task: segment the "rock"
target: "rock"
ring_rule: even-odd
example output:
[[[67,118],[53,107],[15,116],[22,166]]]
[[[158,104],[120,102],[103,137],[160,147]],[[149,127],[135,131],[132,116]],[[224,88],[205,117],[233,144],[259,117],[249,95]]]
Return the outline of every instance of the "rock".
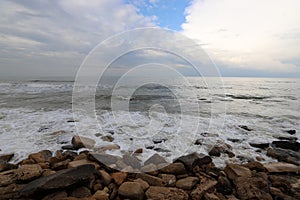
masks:
[[[268,148],[270,144],[268,143],[258,143],[250,142],[249,145],[256,148],[264,149]]]
[[[248,163],[241,165],[253,171],[254,170],[257,172],[263,172],[265,171],[265,167],[263,166],[264,165],[258,162],[253,161]]]
[[[150,186],[150,188],[146,191],[146,195],[147,199],[156,200],[163,200],[161,199],[168,200],[188,200],[188,195],[184,190],[175,188],[164,187],[154,186]]]
[[[145,181],[151,186],[166,186],[166,183],[160,178],[146,174],[144,174],[140,173],[136,175],[136,178],[139,178]]]
[[[300,149],[300,143],[295,141],[274,141],[273,140],[272,145],[278,148],[287,149],[289,149],[295,151],[299,151]]]
[[[229,180],[226,176],[227,175],[221,174],[218,178],[218,182],[216,187],[218,192],[219,192],[225,195],[229,195],[232,194],[233,190],[233,188]]]
[[[52,170],[44,170],[42,174],[42,176],[48,176],[52,175],[56,173],[56,171]]]
[[[207,200],[220,200],[220,198],[216,195],[212,193],[205,193],[204,195],[204,199]]]
[[[86,159],[81,159],[83,160],[78,160],[72,161],[68,163],[68,168],[75,168],[79,166],[84,165],[90,164],[95,166],[95,167],[97,170],[100,166],[96,163],[93,162]]]
[[[248,127],[244,125],[239,125],[240,128],[247,131],[251,131],[253,130]]]
[[[287,130],[286,132],[290,134],[291,135],[295,135],[296,134],[296,130]]]
[[[52,175],[44,177],[39,178],[27,184],[21,191],[21,195],[24,196],[29,196],[46,192],[61,190],[77,184],[83,184],[84,182],[89,180],[91,175],[97,173],[93,165],[83,165],[78,167],[62,170]]]
[[[12,154],[8,154],[0,155],[0,161],[7,162],[9,162],[14,156],[13,152]]]
[[[33,164],[31,165],[23,165],[19,166],[19,167],[16,171],[17,180],[22,181],[29,181],[38,177],[41,176],[43,171],[39,164]]]
[[[166,186],[175,187],[176,183],[176,176],[172,174],[159,174],[159,177],[168,185]]]
[[[15,184],[11,184],[9,185],[4,187],[0,187],[0,199],[6,200],[7,199],[20,199],[20,196],[19,191],[25,186],[23,185]]]
[[[115,156],[107,154],[101,153],[94,153],[90,152],[88,155],[88,159],[92,160],[104,165],[109,165],[114,164],[118,161],[118,157],[120,159],[122,158]]]
[[[268,172],[273,173],[296,173],[300,172],[300,166],[297,166],[293,164],[287,163],[278,162],[276,163],[268,163],[263,165],[264,167],[265,168],[266,168]]]
[[[176,187],[184,190],[190,190],[199,182],[199,178],[195,177],[186,177],[188,178],[181,179],[176,182]]]
[[[72,145],[65,145],[61,147],[63,150],[76,150],[76,148]]]
[[[240,143],[244,141],[243,139],[233,138],[227,138],[228,141],[235,143]]]
[[[112,136],[108,135],[104,136],[103,136],[100,138],[104,141],[108,142],[112,142],[114,139]]]
[[[180,162],[176,163],[173,163],[169,164],[166,166],[158,170],[162,173],[171,174],[179,175],[180,174],[185,174],[186,172],[186,170],[184,164]]]
[[[215,146],[209,151],[209,155],[211,156],[220,157],[221,156],[221,152],[219,148],[216,146]]]
[[[281,190],[277,188],[274,187],[270,187],[270,192],[272,195],[274,199],[280,199],[289,200],[293,200],[293,198],[285,194],[283,194]]]
[[[157,175],[158,173],[157,169],[158,170],[156,165],[154,164],[149,164],[147,165],[146,165],[142,167],[141,167],[140,171],[143,172],[147,173],[151,175]]]
[[[200,184],[198,184],[196,188],[192,191],[190,195],[191,195],[191,199],[196,200],[200,200],[207,191],[209,191],[217,185],[217,181],[214,180],[203,176],[203,177],[200,178]]]
[[[93,195],[93,199],[94,198],[97,200],[109,200],[109,194],[106,192],[102,191],[98,191]]]
[[[135,169],[139,169],[141,168],[141,164],[139,160],[134,156],[133,156],[126,154],[124,155],[123,156],[123,161],[126,165],[130,166]]]
[[[56,192],[48,195],[43,198],[42,200],[61,200],[59,199],[67,198],[68,196],[68,194],[64,191],[58,191],[60,192]]]
[[[143,200],[144,195],[144,191],[140,183],[136,182],[124,182],[119,188],[118,194],[122,197],[134,200]]]
[[[158,154],[156,153],[153,155],[144,162],[144,165],[153,164],[157,165],[163,163],[167,163],[165,159]]]
[[[102,183],[106,186],[107,186],[111,183],[112,179],[112,178],[107,172],[103,170],[99,170],[99,174],[101,182]]]
[[[143,149],[141,148],[139,148],[135,150],[134,153],[135,154],[139,154],[143,153]]]
[[[168,139],[164,139],[156,138],[158,139],[154,139],[152,140],[154,144],[158,144],[166,141]]]
[[[187,170],[192,171],[192,170],[194,167],[195,166],[205,165],[211,163],[212,161],[212,159],[208,156],[202,155],[204,154],[199,154],[195,152],[195,153],[190,154],[185,156],[182,156],[176,159],[175,162],[179,162],[183,163]]]
[[[278,188],[283,191],[283,192],[288,193],[290,192],[292,185],[291,187],[290,178],[292,177],[287,176],[273,175],[269,175],[268,177],[270,181],[272,187],[274,187]]]
[[[293,141],[297,141],[299,139],[297,137],[293,136],[288,136],[278,135],[276,136],[277,135],[273,136],[275,138],[281,140]]]
[[[228,178],[233,181],[237,179],[239,177],[251,177],[251,172],[248,168],[241,166],[237,164],[228,164],[225,168],[224,170],[227,175]]]
[[[4,161],[0,161],[0,172],[6,171],[7,170],[15,169],[19,166],[9,163],[8,163]]]
[[[76,135],[77,136],[73,136],[72,141],[71,141],[73,146],[74,146],[75,149],[86,148],[93,148],[96,142],[92,139],[89,138]]]
[[[86,187],[81,187],[73,189],[70,193],[70,196],[78,198],[82,198],[91,196],[91,191]]]
[[[135,179],[134,182],[136,182],[140,184],[144,191],[145,191],[150,187],[149,184],[145,181],[139,178],[137,179]]]
[[[121,185],[126,179],[127,177],[127,173],[125,172],[116,172],[111,175],[112,177],[112,178],[117,185]]]
[[[37,153],[30,154],[28,157],[33,160],[37,163],[43,163],[49,160],[52,156],[52,152],[48,150],[45,150],[41,151]]]
[[[59,130],[61,131],[56,131],[50,134],[50,135],[57,136],[67,133],[63,130]]]
[[[94,151],[100,153],[102,153],[108,150],[115,150],[120,149],[120,146],[116,144],[112,144],[108,145],[102,146],[95,148],[94,147]]]
[[[71,160],[70,159],[66,159],[66,160],[56,163],[52,165],[52,169],[56,170],[56,171],[68,168],[68,165]]]
[[[202,145],[204,140],[205,139],[196,139],[194,143],[194,145]]]
[[[8,170],[10,171],[1,172],[0,175],[0,188],[4,186],[7,186],[13,183],[17,180],[17,176],[15,175],[15,171],[17,170]]]
[[[268,148],[267,151],[267,155],[273,158],[276,158],[278,161],[283,162],[287,162],[293,164],[300,165],[300,152],[297,152],[285,149],[275,148]]]

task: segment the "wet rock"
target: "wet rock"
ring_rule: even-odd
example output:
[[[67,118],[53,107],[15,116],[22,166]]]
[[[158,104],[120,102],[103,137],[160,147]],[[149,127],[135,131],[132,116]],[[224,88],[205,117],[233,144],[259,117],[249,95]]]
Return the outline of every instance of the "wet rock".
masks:
[[[291,150],[278,148],[268,148],[267,150],[267,154],[269,157],[276,158],[278,161],[283,162],[287,162],[293,164],[300,165],[300,152],[296,152]]]
[[[266,168],[268,172],[273,173],[295,173],[300,172],[300,166],[297,166],[293,164],[287,163],[278,162],[276,163],[268,163],[263,165],[264,167],[265,168]]]
[[[286,132],[290,134],[291,135],[295,135],[296,134],[296,130],[287,130]]]
[[[114,164],[118,161],[118,157],[120,159],[122,158],[115,156],[103,153],[94,153],[90,152],[88,155],[88,159],[93,160],[91,161],[95,161],[101,164],[106,165]]]
[[[144,162],[144,165],[147,165],[152,163],[153,164],[157,165],[163,163],[167,163],[165,159],[158,154],[156,153],[153,155]]]
[[[56,173],[52,175],[44,177],[39,178],[27,184],[21,191],[21,195],[24,196],[29,196],[37,194],[44,194],[45,192],[56,191],[58,190],[67,188],[76,184],[82,184],[89,180],[89,177],[94,174],[97,173],[93,165],[84,165],[76,168],[72,168],[59,171]]]
[[[78,187],[80,188],[76,188],[72,190],[71,189],[70,196],[78,198],[82,198],[91,196],[91,191],[86,187]]]
[[[71,160],[69,159],[59,162],[56,163],[52,165],[52,169],[57,170],[55,171],[64,169],[68,168],[68,165]]]
[[[288,136],[278,135],[276,136],[277,135],[273,136],[275,138],[281,140],[293,141],[297,141],[299,139],[297,137],[293,136]]]
[[[262,172],[266,171],[265,167],[263,166],[264,165],[258,162],[253,161],[248,163],[241,165],[253,171],[254,170],[257,172]]]
[[[233,190],[233,188],[229,180],[226,176],[224,172],[223,173],[222,172],[218,178],[218,182],[216,187],[217,191],[225,195],[229,195],[232,194]]]
[[[191,192],[191,199],[196,200],[200,200],[206,192],[211,190],[217,185],[217,181],[214,180],[210,178],[205,177],[201,177],[200,180],[200,184],[198,184],[196,188]]]
[[[221,156],[221,152],[219,148],[216,146],[215,146],[209,151],[209,155],[211,156],[220,157]]]
[[[101,138],[103,141],[110,142],[114,141],[114,138],[110,135],[105,135],[107,136],[102,136]]]
[[[202,145],[204,140],[205,139],[197,139],[194,143],[194,145]]]
[[[270,192],[272,195],[274,200],[275,199],[280,199],[289,200],[293,200],[293,198],[285,194],[279,189],[274,187],[270,187]]]
[[[67,198],[68,196],[68,194],[64,191],[58,191],[60,192],[56,192],[48,195],[43,198],[42,200],[61,200],[59,199]]]
[[[256,148],[264,149],[268,148],[270,144],[268,143],[258,143],[250,142],[249,145]]]
[[[56,131],[50,134],[50,135],[57,136],[62,135],[66,133],[64,130],[59,130],[61,131]]]
[[[216,195],[212,193],[205,193],[204,195],[204,199],[207,200],[220,200],[220,198]]]
[[[0,187],[0,199],[20,199],[20,196],[19,191],[25,186],[23,185],[15,184],[11,184],[9,185],[4,187]]]
[[[137,173],[136,178],[139,178],[145,181],[151,186],[166,186],[166,183],[163,181],[164,180],[155,176],[153,176],[146,174],[138,174]]]
[[[174,187],[176,184],[176,176],[172,174],[159,174],[159,177],[168,185],[166,186]]]
[[[144,191],[140,183],[136,182],[124,182],[120,187],[118,193],[121,197],[128,198],[134,200],[143,200],[144,195]]]
[[[48,150],[45,150],[41,151],[37,153],[30,154],[28,157],[33,160],[37,163],[43,163],[49,160],[52,156],[52,152]]]
[[[106,186],[107,186],[111,183],[112,179],[112,177],[107,172],[103,170],[99,170],[99,174],[101,182]]]
[[[199,182],[199,178],[195,177],[186,177],[188,178],[181,179],[176,182],[176,187],[184,190],[190,190]]]
[[[7,162],[9,162],[14,156],[13,152],[12,154],[8,154],[0,155],[0,161]]]
[[[159,138],[155,139],[152,140],[154,144],[158,144],[166,141],[168,139],[164,139]]]
[[[76,135],[77,136],[73,136],[72,141],[71,141],[73,146],[74,146],[75,149],[86,148],[93,148],[96,142],[92,139],[89,138]]]
[[[4,161],[0,161],[0,172],[6,171],[7,170],[15,169],[19,166],[9,163],[8,163]]]
[[[155,148],[152,150],[155,150],[157,152],[161,152],[165,153],[172,152],[170,150],[161,148],[157,147],[159,148]]]
[[[143,149],[141,148],[139,148],[135,150],[134,153],[135,154],[139,154],[143,153]]]
[[[93,162],[86,159],[82,159],[80,160],[76,160],[69,162],[67,167],[70,168],[75,168],[82,165],[86,165],[89,164],[94,165],[96,169],[100,167],[99,166],[98,164]]]
[[[99,147],[94,148],[95,153],[96,152],[101,152],[99,153],[104,152],[108,150],[115,150],[120,149],[120,146],[116,144],[109,144],[111,145],[107,145]]]
[[[254,131],[245,125],[239,125],[240,128],[247,131]]]
[[[204,132],[200,134],[201,136],[206,137],[219,137],[219,134],[213,133]]]
[[[158,200],[163,200],[161,199],[168,200],[175,200],[173,199],[180,200],[188,200],[188,195],[184,190],[180,189],[167,187],[151,186],[146,192],[146,195],[147,199]]]
[[[126,154],[124,155],[123,156],[123,161],[126,165],[130,166],[135,169],[139,169],[141,168],[141,164],[139,160],[134,156],[133,156]]]
[[[184,164],[180,162],[176,163],[173,163],[169,164],[164,167],[158,170],[162,173],[171,174],[177,175],[181,174],[185,174],[186,172],[186,170]]]
[[[228,141],[235,143],[240,143],[244,141],[243,139],[233,138],[227,138]]]
[[[299,143],[295,141],[273,141],[272,144],[274,146],[278,148],[287,149],[289,149],[295,151],[299,151],[300,149],[300,143]]]
[[[125,172],[116,172],[111,175],[112,177],[112,178],[117,185],[121,185],[126,179],[127,177],[127,173]]]
[[[237,164],[228,164],[225,168],[224,170],[227,175],[227,176],[229,179],[234,181],[235,180],[239,177],[249,177],[251,176],[251,172],[248,168],[241,166]]]
[[[139,178],[137,179],[135,179],[134,182],[136,182],[140,184],[144,191],[145,191],[150,187],[149,184],[145,181]]]
[[[76,150],[76,148],[72,145],[65,145],[61,147],[63,150]]]
[[[97,200],[109,200],[109,194],[107,192],[103,191],[98,191],[93,195],[93,199],[94,198]]]
[[[229,157],[233,157],[235,156],[233,152],[231,151],[232,147],[228,144],[224,143],[219,142],[221,143],[216,144],[211,150],[209,153],[210,156],[214,156],[218,157],[222,154],[220,153],[225,153],[229,155]]]
[[[179,157],[179,158],[175,160],[175,162],[179,162],[183,163],[186,168],[190,171],[192,171],[192,170],[195,166],[199,166],[208,164],[212,162],[212,159],[208,156],[194,152],[188,155]]]
[[[29,181],[38,177],[41,176],[43,171],[39,164],[34,164],[32,165],[23,165],[19,166],[19,167],[16,171],[17,180],[22,181]]]

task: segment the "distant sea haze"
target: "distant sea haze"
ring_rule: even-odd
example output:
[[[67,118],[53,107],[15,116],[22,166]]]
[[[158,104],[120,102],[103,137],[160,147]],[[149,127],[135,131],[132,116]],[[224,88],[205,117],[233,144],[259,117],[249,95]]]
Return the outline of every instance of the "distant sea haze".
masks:
[[[172,154],[173,149],[168,149],[171,144],[165,146],[160,143],[153,143],[154,140],[163,139],[165,144],[171,141],[178,128],[177,120],[180,120],[182,106],[179,102],[185,102],[184,106],[191,120],[200,119],[197,131],[186,129],[185,132],[196,132],[188,139],[204,141],[201,147],[192,142],[188,151],[197,151],[205,154],[214,141],[228,143],[233,147],[232,151],[241,160],[254,158],[259,156],[268,161],[272,160],[248,144],[252,142],[271,142],[280,137],[290,137],[286,130],[296,130],[294,137],[300,139],[300,79],[278,78],[222,78],[225,85],[208,88],[200,77],[187,77],[189,85],[174,85],[170,89],[153,84],[140,87],[129,100],[129,113],[135,123],[131,123],[126,119],[127,111],[121,109],[115,111],[112,115],[111,106],[111,85],[101,85],[97,88],[96,97],[96,109],[97,119],[101,127],[101,131],[94,128],[93,121],[88,117],[84,116],[73,119],[72,106],[72,94],[74,81],[59,79],[17,81],[13,80],[0,81],[0,147],[3,153],[15,152],[15,163],[30,153],[43,149],[55,150],[68,143],[74,134],[82,134],[95,139],[98,145],[104,144],[101,138],[97,137],[97,133],[105,134],[114,133],[114,142],[120,145],[122,150],[133,150],[136,146],[147,149],[144,155],[149,155],[157,152],[161,154],[168,152]],[[139,137],[149,130],[144,129],[148,127],[150,118],[155,123],[164,125],[158,134],[139,140],[132,141],[128,134]],[[223,165],[226,159],[223,155],[215,161],[218,165]],[[76,122],[84,124],[79,133],[75,126]],[[161,105],[164,109],[148,111],[156,105]],[[57,136],[52,133],[61,130],[66,132]],[[196,99],[188,97],[191,91],[196,95]],[[178,91],[180,96],[173,95],[172,90]],[[118,101],[128,101],[120,95]],[[222,109],[212,113],[212,107]],[[198,105],[199,113],[193,106]],[[245,130],[246,126],[250,131]]]

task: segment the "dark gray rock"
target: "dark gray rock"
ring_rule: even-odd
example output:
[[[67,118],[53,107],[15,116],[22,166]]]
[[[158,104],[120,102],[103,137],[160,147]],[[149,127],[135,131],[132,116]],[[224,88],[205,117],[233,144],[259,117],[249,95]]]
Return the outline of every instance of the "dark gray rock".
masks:
[[[183,163],[188,170],[192,170],[195,166],[199,166],[208,164],[212,162],[212,159],[208,156],[194,152],[188,155],[182,156],[176,159],[174,162],[179,162]]]
[[[295,141],[273,141],[272,144],[272,146],[274,146],[278,148],[287,149],[295,151],[299,151],[300,149],[300,143]]]
[[[268,148],[270,144],[268,143],[258,143],[250,142],[249,145],[256,148],[264,149]]]

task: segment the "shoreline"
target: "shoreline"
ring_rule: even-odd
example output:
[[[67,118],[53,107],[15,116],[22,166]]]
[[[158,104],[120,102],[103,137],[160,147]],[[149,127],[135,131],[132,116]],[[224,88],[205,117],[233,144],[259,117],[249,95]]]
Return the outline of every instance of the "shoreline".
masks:
[[[63,199],[67,200],[84,199],[102,200],[115,199],[203,199],[211,200],[234,199],[300,199],[300,142],[284,140],[275,141],[270,145],[262,144],[252,144],[258,148],[267,148],[267,155],[278,160],[278,162],[264,163],[253,161],[243,164],[228,163],[225,168],[217,168],[213,161],[215,156],[225,152],[219,147],[211,149],[215,152],[206,155],[194,153],[179,157],[171,163],[167,163],[165,159],[156,153],[143,163],[139,162],[138,155],[143,153],[143,149],[138,149],[134,152],[126,152],[122,158],[103,153],[110,148],[117,148],[117,145],[111,145],[102,151],[94,152],[88,150],[77,153],[75,149],[86,147],[93,147],[94,141],[89,138],[74,136],[70,145],[53,152],[45,150],[31,154],[27,158],[16,164],[8,163],[14,155],[0,155],[0,199]]]

